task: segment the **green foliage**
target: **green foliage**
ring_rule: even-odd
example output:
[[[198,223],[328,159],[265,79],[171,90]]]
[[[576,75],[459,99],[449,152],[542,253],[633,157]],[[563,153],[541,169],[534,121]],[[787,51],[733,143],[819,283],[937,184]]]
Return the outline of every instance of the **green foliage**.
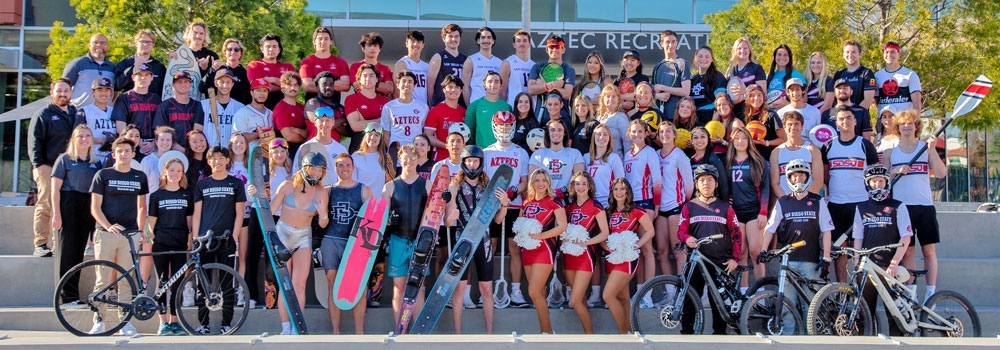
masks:
[[[319,17],[303,11],[308,0],[243,0],[237,1],[189,0],[71,0],[71,4],[77,9],[77,16],[87,24],[78,24],[73,32],[62,27],[62,23],[56,22],[50,33],[53,44],[47,50],[49,57],[47,69],[51,76],[61,76],[64,65],[72,59],[86,54],[89,37],[96,32],[104,33],[109,39],[110,47],[107,57],[116,62],[133,54],[135,50],[133,36],[139,29],[151,29],[158,36],[153,56],[166,64],[169,53],[183,43],[182,34],[186,24],[194,20],[202,20],[209,24],[210,49],[222,55],[221,44],[228,38],[238,38],[247,48],[241,61],[245,63],[260,59],[259,38],[268,33],[275,33],[281,37],[284,50],[280,60],[298,65],[301,60],[314,52],[312,45],[312,31],[321,24]]]
[[[855,39],[862,46],[862,64],[874,71],[884,66],[880,47],[887,41],[896,41],[902,46],[901,63],[917,72],[921,81],[924,99],[924,113],[934,118],[942,118],[950,113],[959,94],[981,73],[995,80],[1000,79],[1000,44],[994,38],[1000,30],[1000,2],[992,0],[744,0],[728,10],[707,16],[706,22],[713,27],[709,43],[715,52],[717,66],[722,70],[726,69],[733,43],[741,36],[749,39],[754,50],[754,59],[768,70],[772,60],[773,49],[783,43],[793,48],[794,68],[802,72],[808,69],[807,60],[811,52],[822,52],[827,58],[831,74],[844,66],[841,51],[842,40]],[[989,129],[1000,126],[1000,111],[997,107],[997,93],[993,93],[973,112],[954,122],[964,129]]]

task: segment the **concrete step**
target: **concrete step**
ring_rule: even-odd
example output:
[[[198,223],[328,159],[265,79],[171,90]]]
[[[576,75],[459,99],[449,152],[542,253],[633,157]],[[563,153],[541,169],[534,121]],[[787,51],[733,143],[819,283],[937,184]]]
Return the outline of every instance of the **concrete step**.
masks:
[[[33,243],[33,217],[34,207],[22,206],[4,206],[0,208],[0,255],[22,255],[31,254],[34,248]]]
[[[1000,306],[1000,295],[997,294],[1000,280],[1000,258],[939,258],[939,272],[936,290],[953,290],[968,298],[973,305],[977,307]],[[923,281],[920,281],[921,286],[918,290],[918,295],[924,295]]]
[[[53,258],[39,258],[31,256],[22,256],[0,255],[0,276],[4,276],[4,283],[0,283],[0,307],[7,306],[22,306],[26,305],[35,306],[52,304],[55,287],[55,267]]]
[[[948,258],[977,258],[1000,257],[1000,250],[996,249],[1000,246],[1000,235],[996,234],[1000,224],[1000,215],[993,213],[954,212],[939,212],[938,216],[941,238],[941,243],[937,244],[936,250],[939,257]],[[918,252],[918,256],[923,255]]]

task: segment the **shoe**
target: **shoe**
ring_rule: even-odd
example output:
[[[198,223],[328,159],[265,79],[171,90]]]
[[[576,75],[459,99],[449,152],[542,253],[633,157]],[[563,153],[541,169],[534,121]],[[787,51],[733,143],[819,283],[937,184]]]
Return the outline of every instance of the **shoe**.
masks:
[[[588,307],[592,308],[597,306],[598,305],[602,302],[600,295],[598,293],[595,293],[591,294],[587,301]]]
[[[448,300],[445,306],[446,308],[451,309],[452,309],[452,300]]]
[[[641,301],[640,306],[641,309],[649,309],[654,308],[654,304],[653,304],[651,296],[647,294]]]
[[[369,308],[379,308],[381,305],[382,304],[378,301],[370,300],[372,301],[368,301],[367,306]]]
[[[190,283],[185,284],[182,293],[183,300],[182,301],[182,305],[185,307],[189,307],[194,306],[194,300],[195,292],[192,284]]]
[[[87,307],[87,304],[84,303],[79,300],[73,300],[73,301],[61,304],[60,308],[65,310],[74,309],[82,309]]]
[[[128,322],[124,327],[119,330],[118,335],[128,336],[132,336],[136,334],[138,334],[137,329],[130,323],[132,322]]]
[[[172,333],[176,336],[185,336],[189,334],[182,328],[182,327],[179,322],[175,322],[170,324],[170,326]]]
[[[202,325],[200,326],[194,330],[194,334],[197,335],[209,335],[210,333],[210,327],[206,325]]]
[[[94,249],[92,245],[88,245],[85,250],[84,255],[87,257],[93,257],[95,256]]]
[[[174,334],[169,323],[163,322],[159,325],[157,333],[160,336],[173,336]]]
[[[291,329],[282,329],[282,331],[278,334],[281,335],[292,335]]]
[[[468,309],[472,309],[476,308],[476,304],[470,299],[472,298],[463,298],[463,304],[464,308]]]
[[[232,331],[232,327],[230,326],[222,326],[221,329],[221,334],[225,335]]]
[[[46,245],[41,245],[35,247],[33,255],[36,257],[51,257],[53,253],[52,252]]]
[[[88,333],[91,334],[99,334],[105,332],[105,328],[103,322],[96,322]]]
[[[250,309],[254,309],[256,306],[256,301],[252,299],[249,299],[249,307]]]
[[[243,306],[245,302],[244,292],[242,287],[239,287],[237,291],[237,295],[238,297],[236,306]]]
[[[525,307],[529,304],[528,303],[524,298],[522,292],[519,290],[513,290],[510,296],[511,301],[511,305],[515,306],[516,307]]]

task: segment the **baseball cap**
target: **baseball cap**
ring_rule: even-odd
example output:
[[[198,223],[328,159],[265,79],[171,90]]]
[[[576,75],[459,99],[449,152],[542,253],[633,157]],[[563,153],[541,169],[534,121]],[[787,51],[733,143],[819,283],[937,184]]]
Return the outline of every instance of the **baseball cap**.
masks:
[[[785,86],[786,89],[793,85],[797,85],[804,88],[806,86],[805,85],[801,79],[797,78],[791,78],[786,81]]]
[[[836,79],[834,83],[834,87],[845,84],[850,85],[850,83],[844,78],[838,78],[840,79]]]
[[[269,83],[264,79],[263,78],[259,78],[252,81],[250,86],[251,90],[259,88],[267,88],[269,87]]]
[[[627,50],[623,55],[623,59],[631,56],[638,60],[641,60],[638,52],[634,50]]]
[[[239,80],[233,73],[231,70],[223,68],[223,69],[218,70],[215,75],[215,80],[217,80],[224,77],[228,77],[234,81],[234,82],[238,82]]]
[[[895,109],[894,106],[890,105],[885,105],[887,106],[883,106],[879,112],[880,115],[885,113],[888,112],[894,115],[897,113],[896,107]]]
[[[103,88],[112,89],[112,85],[110,80],[106,78],[102,77],[93,81],[91,86],[92,90],[94,89]]]
[[[181,71],[174,74],[173,79],[175,82],[179,80],[187,79],[187,80],[191,81],[192,79],[189,73],[182,71]]]
[[[135,68],[133,74],[136,74],[142,72],[147,72],[152,73],[152,67],[147,64],[143,63],[144,64],[140,64],[136,69]]]

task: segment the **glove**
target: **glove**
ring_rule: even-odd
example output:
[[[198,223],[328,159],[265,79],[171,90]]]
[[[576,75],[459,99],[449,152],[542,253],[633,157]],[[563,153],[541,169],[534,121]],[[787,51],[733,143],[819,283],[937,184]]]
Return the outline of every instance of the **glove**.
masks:
[[[507,195],[510,200],[514,200],[517,196],[517,186],[511,186],[511,187],[507,189]]]
[[[829,266],[830,268],[830,261],[829,261],[825,259],[821,259],[817,267],[817,271],[820,271],[820,278],[823,279],[827,279],[828,276],[830,271]]]
[[[388,225],[392,226],[394,225],[398,225],[400,220],[400,214],[395,211],[391,211],[389,215],[388,221]]]
[[[557,198],[561,199],[565,199],[568,193],[568,188],[564,187],[562,188],[558,188],[554,190],[554,192]]]
[[[452,197],[450,190],[446,190],[442,192],[441,197],[444,202],[450,202]]]
[[[766,263],[768,256],[768,254],[766,250],[761,250],[756,260],[756,261],[758,264],[762,264]]]

